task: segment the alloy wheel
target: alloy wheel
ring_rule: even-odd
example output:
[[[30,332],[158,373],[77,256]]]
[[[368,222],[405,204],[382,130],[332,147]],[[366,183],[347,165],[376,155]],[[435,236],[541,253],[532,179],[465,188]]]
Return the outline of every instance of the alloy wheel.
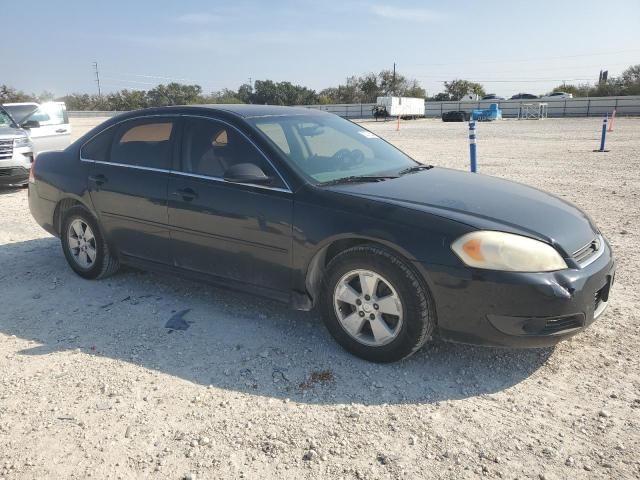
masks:
[[[401,330],[403,319],[403,308],[401,300],[392,284],[382,276],[375,272],[368,270],[361,269],[348,272],[337,282],[333,295],[335,312],[342,328],[353,338],[364,345],[376,347],[386,345],[395,339]]]
[[[93,266],[96,260],[97,252],[96,240],[92,230],[88,224],[80,218],[76,218],[70,223],[67,234],[69,250],[74,261],[82,268],[87,269]]]

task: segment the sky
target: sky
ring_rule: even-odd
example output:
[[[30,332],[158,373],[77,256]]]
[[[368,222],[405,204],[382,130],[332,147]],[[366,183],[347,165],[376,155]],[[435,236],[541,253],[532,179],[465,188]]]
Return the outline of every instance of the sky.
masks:
[[[629,65],[640,63],[640,0],[495,1],[323,0],[240,0],[230,1],[206,0],[111,0],[107,1],[75,0],[31,0],[27,3],[3,0],[0,12],[3,28],[0,55],[3,60],[0,82],[36,94],[46,90],[60,96],[71,92],[97,93],[93,62],[98,62],[103,93],[124,88],[145,89],[172,81],[200,84],[205,92],[237,87],[251,79],[289,81],[318,90],[344,82],[348,76],[395,68],[405,76],[417,79],[431,96],[443,90],[443,81],[458,78],[484,83],[485,91],[508,97],[517,92],[544,93],[561,83],[596,82],[600,68],[616,76]]]

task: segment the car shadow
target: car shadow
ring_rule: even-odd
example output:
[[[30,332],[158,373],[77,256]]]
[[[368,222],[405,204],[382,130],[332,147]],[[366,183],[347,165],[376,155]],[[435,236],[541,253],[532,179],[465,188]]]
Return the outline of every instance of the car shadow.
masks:
[[[407,361],[382,365],[365,362],[342,351],[326,331],[317,313],[292,311],[286,306],[248,294],[239,293],[166,275],[125,269],[111,278],[99,281],[87,281],[74,274],[66,264],[57,239],[51,237],[0,245],[0,332],[36,342],[34,346],[20,351],[19,355],[54,355],[68,351],[120,360],[199,384],[276,398],[312,403],[358,403],[367,404],[428,403],[459,399],[502,391],[530,377],[549,357],[554,349],[528,350],[491,349],[445,343],[436,339]]]
[[[26,190],[26,187],[22,186],[4,185],[0,185],[0,195],[5,195],[15,193]]]

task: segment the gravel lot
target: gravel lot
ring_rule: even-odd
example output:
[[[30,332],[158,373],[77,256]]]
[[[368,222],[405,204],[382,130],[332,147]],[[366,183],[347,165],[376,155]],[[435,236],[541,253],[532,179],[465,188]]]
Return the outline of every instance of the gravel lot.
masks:
[[[611,308],[592,328],[553,349],[519,351],[478,348],[435,341],[406,362],[390,365],[367,364],[339,350],[315,313],[295,312],[270,301],[162,275],[126,270],[105,281],[83,281],[67,267],[58,242],[38,227],[29,214],[25,189],[0,189],[0,479],[132,478],[285,478],[298,479],[531,478],[535,479],[640,478],[640,322],[639,293],[640,256],[636,242],[640,239],[640,119],[619,118],[608,140],[609,153],[592,153],[599,143],[600,119],[482,122],[478,128],[479,171],[541,187],[580,205],[594,218],[613,245],[619,264]],[[467,124],[420,120],[403,122],[398,133],[393,122],[364,124],[422,161],[460,169],[468,169]],[[182,313],[190,328],[181,331],[164,328],[171,316]],[[76,120],[75,135],[83,133],[95,120]]]

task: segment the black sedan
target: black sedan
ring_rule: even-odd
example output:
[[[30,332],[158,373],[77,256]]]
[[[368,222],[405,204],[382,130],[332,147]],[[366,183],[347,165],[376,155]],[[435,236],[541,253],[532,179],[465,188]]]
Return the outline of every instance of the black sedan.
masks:
[[[96,127],[65,150],[40,154],[31,170],[29,200],[32,215],[47,231],[61,238],[63,252],[71,268],[83,278],[94,279],[112,275],[122,264],[174,273],[245,290],[286,302],[293,308],[307,310],[317,305],[331,334],[347,350],[368,360],[383,362],[398,360],[418,350],[436,331],[445,339],[488,345],[532,347],[548,346],[581,330],[594,321],[606,308],[615,268],[610,245],[585,213],[562,199],[524,185],[482,175],[422,165],[363,127],[327,113],[299,108],[244,105],[158,108],[120,115]]]

